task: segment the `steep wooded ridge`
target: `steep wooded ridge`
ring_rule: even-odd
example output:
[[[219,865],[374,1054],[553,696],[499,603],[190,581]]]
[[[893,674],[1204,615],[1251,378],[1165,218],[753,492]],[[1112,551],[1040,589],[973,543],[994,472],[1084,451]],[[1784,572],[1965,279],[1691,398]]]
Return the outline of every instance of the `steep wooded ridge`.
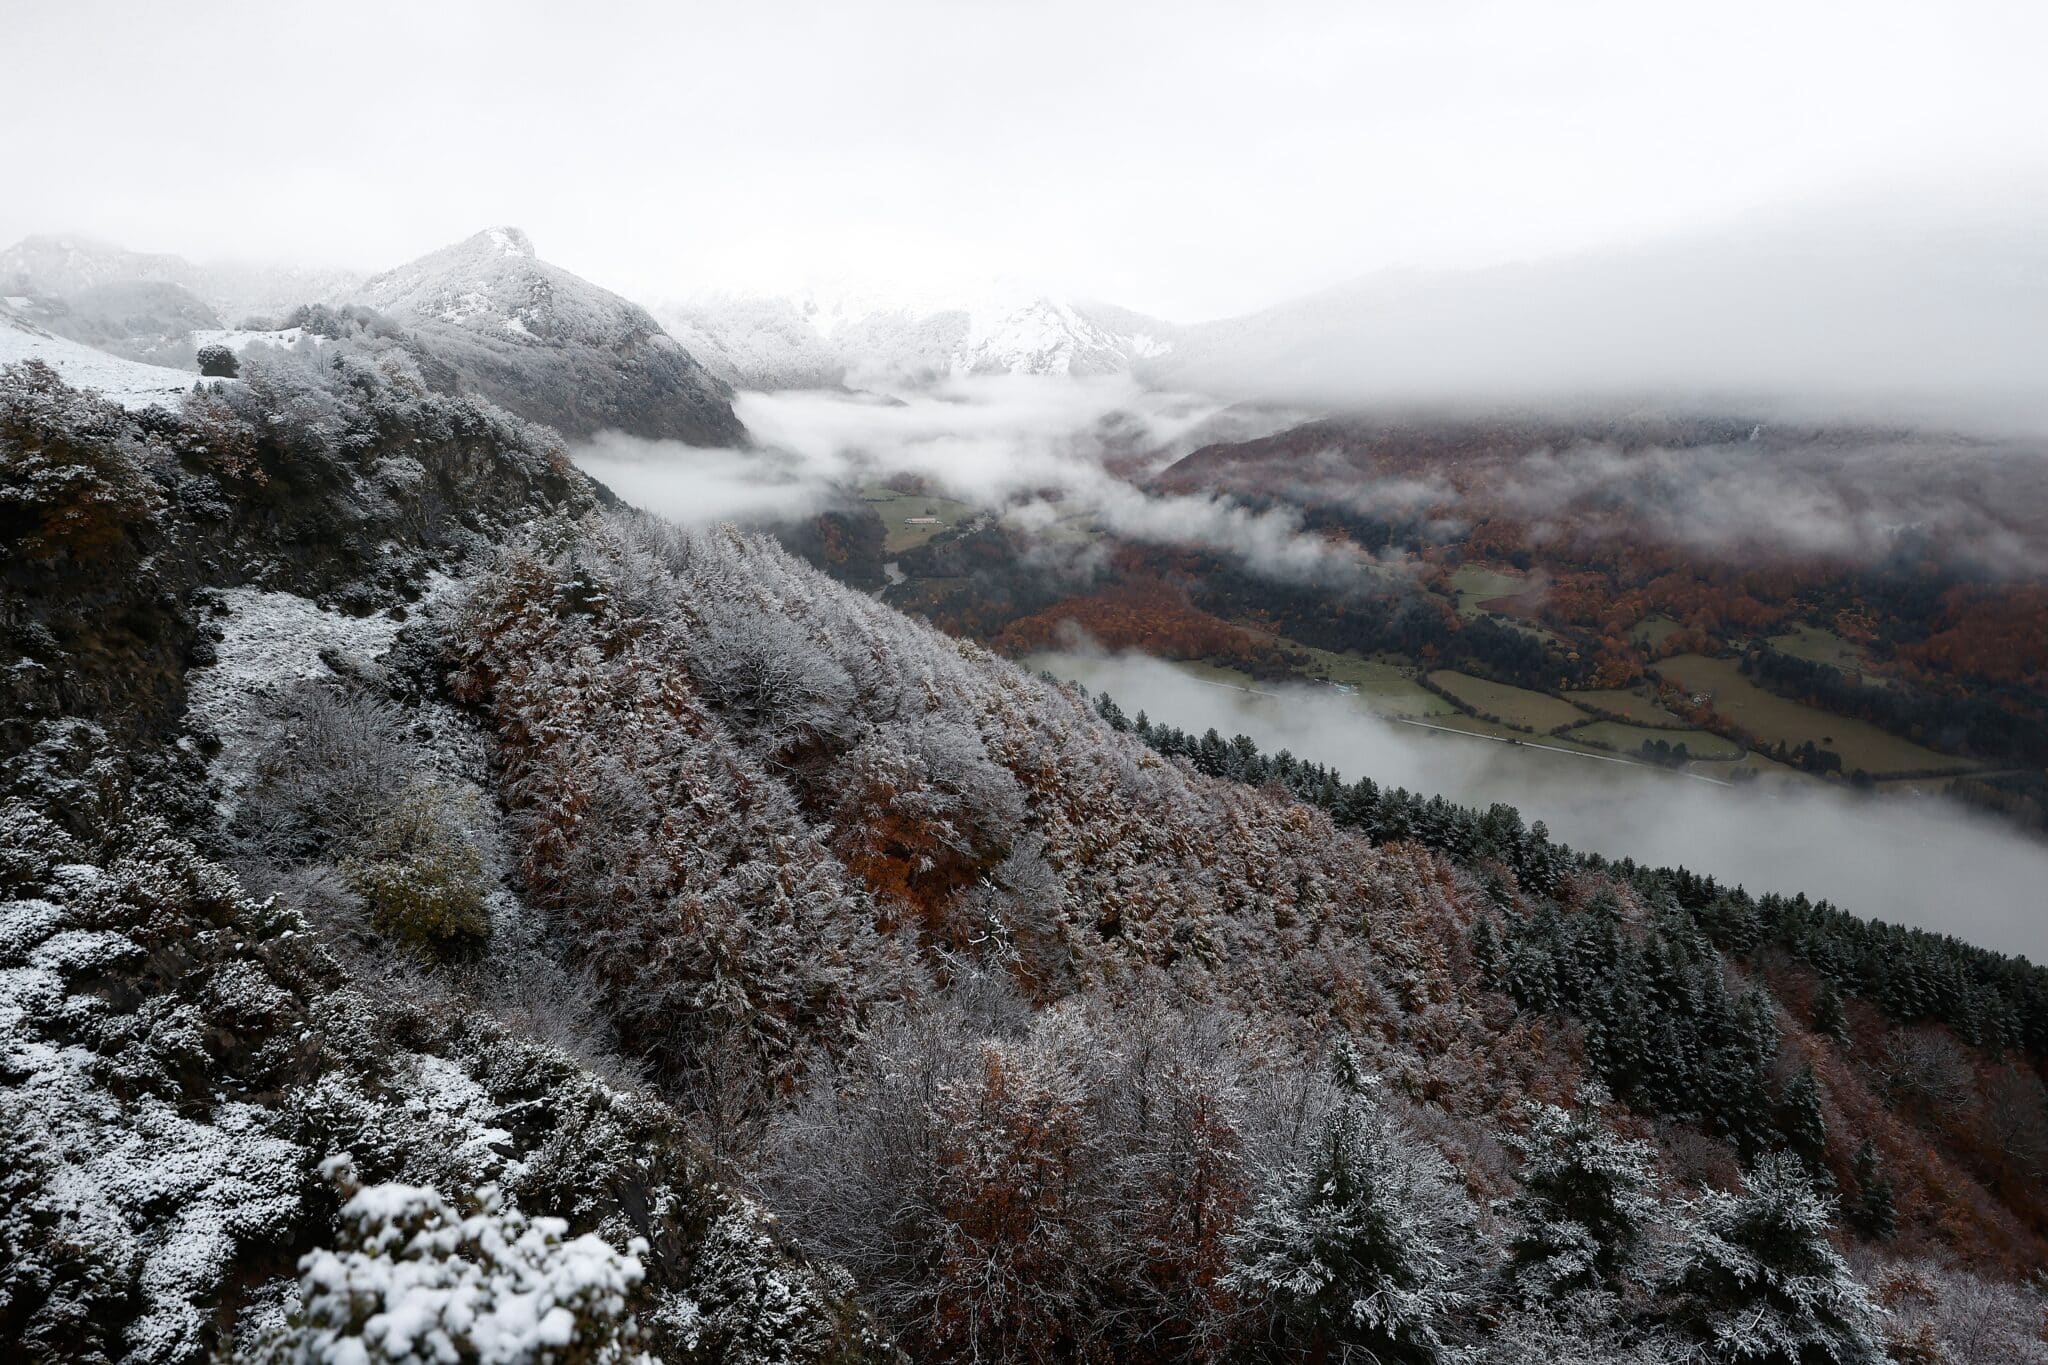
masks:
[[[1740,898],[1683,876],[1572,858],[1511,812],[1461,813],[1228,743],[1160,733],[833,583],[759,536],[678,529],[603,501],[542,428],[430,388],[405,350],[252,356],[243,376],[169,410],[121,411],[30,365],[0,371],[0,496],[10,657],[0,898],[0,1338],[48,1359],[725,1360],[1270,1360],[1878,1362],[2048,1359],[2036,1272],[2048,1263],[2042,973],[2021,962],[1909,940],[1916,968],[1873,979],[1865,925],[1797,902]]]

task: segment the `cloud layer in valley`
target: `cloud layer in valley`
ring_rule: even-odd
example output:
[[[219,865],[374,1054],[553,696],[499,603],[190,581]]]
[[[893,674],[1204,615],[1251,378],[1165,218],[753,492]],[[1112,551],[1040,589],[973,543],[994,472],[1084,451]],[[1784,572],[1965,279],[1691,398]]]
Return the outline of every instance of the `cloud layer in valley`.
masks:
[[[1274,486],[1296,500],[1339,504],[1373,517],[1434,516],[1433,538],[1455,538],[1479,520],[1504,515],[1524,525],[1530,545],[1574,537],[1660,544],[1745,563],[1788,556],[1867,566],[1907,549],[1917,557],[1930,553],[1958,568],[1999,577],[2048,574],[2048,455],[2040,441],[1863,428],[1837,432],[1759,422],[1747,437],[1695,445],[1622,447],[1602,438],[1560,444],[1533,439],[1511,454],[1403,475],[1378,476],[1328,450],[1296,462]]]
[[[1067,653],[1029,661],[1115,697],[1123,710],[1189,729],[1248,734],[1270,753],[1284,748],[1345,773],[1473,805],[1507,802],[1572,846],[1653,865],[1682,865],[1758,891],[1805,892],[1870,917],[1955,935],[1984,946],[2048,962],[2048,920],[2039,891],[2048,881],[2048,848],[1939,800],[1901,797],[1858,798],[1824,789],[1727,789],[1657,770],[1404,726],[1366,713],[1353,700],[1321,687],[1271,687],[1265,696],[1200,681],[1166,663],[1140,656]]]
[[[1222,495],[1149,495],[1111,467],[1127,467],[1136,478],[1209,439],[1260,434],[1293,419],[1280,411],[1223,410],[1212,401],[1146,391],[1126,378],[1093,380],[1008,376],[965,380],[900,396],[816,391],[741,394],[735,407],[762,447],[753,451],[710,450],[608,434],[573,450],[577,464],[631,502],[684,524],[781,519],[817,512],[863,482],[906,474],[977,508],[1003,511],[1021,530],[1045,530],[1061,519],[1084,515],[1103,530],[1129,541],[1204,547],[1237,557],[1258,572],[1289,579],[1342,573],[1359,558],[1354,551],[1302,534],[1299,514],[1284,508],[1254,510]]]

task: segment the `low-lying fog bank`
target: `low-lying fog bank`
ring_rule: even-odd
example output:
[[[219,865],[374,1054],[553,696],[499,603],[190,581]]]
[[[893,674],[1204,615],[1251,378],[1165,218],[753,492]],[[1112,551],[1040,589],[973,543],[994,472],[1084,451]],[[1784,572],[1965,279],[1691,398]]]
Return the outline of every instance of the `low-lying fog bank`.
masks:
[[[1405,726],[1364,712],[1353,699],[1320,687],[1277,685],[1256,694],[1198,680],[1166,663],[1143,656],[1059,653],[1034,656],[1027,663],[1114,696],[1122,708],[1199,733],[1212,726],[1224,735],[1248,734],[1270,753],[1283,749],[1358,776],[1475,806],[1506,801],[1574,847],[1655,864],[1682,865],[1758,891],[1805,891],[1863,915],[1952,934],[1986,947],[2048,961],[2048,848],[1936,799],[1867,798],[1815,788],[1811,793],[1751,788],[1729,789],[1644,767]]]

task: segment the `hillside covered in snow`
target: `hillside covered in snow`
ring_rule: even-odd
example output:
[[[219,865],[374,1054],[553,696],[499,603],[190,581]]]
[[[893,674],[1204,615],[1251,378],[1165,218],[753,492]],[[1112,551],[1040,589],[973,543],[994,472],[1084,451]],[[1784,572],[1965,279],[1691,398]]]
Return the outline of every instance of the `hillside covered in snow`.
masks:
[[[50,365],[69,385],[97,392],[123,407],[174,406],[201,380],[195,371],[150,364],[116,355],[51,332],[0,301],[0,366],[34,360]]]

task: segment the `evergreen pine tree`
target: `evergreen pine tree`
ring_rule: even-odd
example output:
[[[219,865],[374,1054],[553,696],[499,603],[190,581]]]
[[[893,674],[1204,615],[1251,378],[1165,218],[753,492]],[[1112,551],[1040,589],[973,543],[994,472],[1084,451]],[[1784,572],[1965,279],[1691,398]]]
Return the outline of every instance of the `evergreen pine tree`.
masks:
[[[1504,1207],[1513,1224],[1506,1275],[1512,1288],[1530,1305],[1555,1305],[1573,1293],[1614,1287],[1633,1263],[1643,1230],[1655,1216],[1653,1152],[1647,1145],[1618,1137],[1602,1120],[1598,1109],[1605,1097],[1596,1089],[1581,1090],[1573,1113],[1546,1104],[1533,1107],[1528,1132],[1508,1139],[1524,1158],[1519,1188]]]
[[[1813,998],[1810,1022],[1815,1031],[1846,1047],[1848,1040],[1848,1023],[1842,1000],[1830,979],[1823,977]]]
[[[1315,1358],[1349,1357],[1420,1364],[1442,1360],[1455,1314],[1466,1305],[1472,1207],[1445,1159],[1407,1134],[1379,1098],[1377,1079],[1367,1076],[1347,1040],[1334,1049],[1331,1065],[1335,1101],[1302,1155],[1273,1183],[1233,1238],[1234,1267],[1223,1284],[1271,1313],[1276,1334]]]
[[[1739,1195],[1708,1191],[1693,1202],[1693,1223],[1674,1256],[1664,1288],[1679,1324],[1697,1342],[1706,1359],[1738,1365],[1876,1365],[1883,1360],[1879,1311],[1828,1239],[1829,1209],[1794,1156],[1773,1153],[1756,1163]]]
[[[1472,937],[1472,953],[1480,984],[1490,989],[1498,989],[1500,982],[1500,956],[1498,940],[1491,919],[1482,917],[1475,926]]]
[[[1850,1224],[1867,1237],[1878,1240],[1890,1239],[1897,1231],[1897,1218],[1892,1189],[1871,1139],[1867,1138],[1860,1144],[1854,1159],[1855,1197],[1845,1210]]]
[[[1786,1150],[1800,1159],[1811,1176],[1825,1185],[1833,1183],[1825,1162],[1827,1135],[1825,1120],[1821,1110],[1818,1085],[1810,1068],[1805,1068],[1785,1086],[1779,1107],[1778,1124]]]

